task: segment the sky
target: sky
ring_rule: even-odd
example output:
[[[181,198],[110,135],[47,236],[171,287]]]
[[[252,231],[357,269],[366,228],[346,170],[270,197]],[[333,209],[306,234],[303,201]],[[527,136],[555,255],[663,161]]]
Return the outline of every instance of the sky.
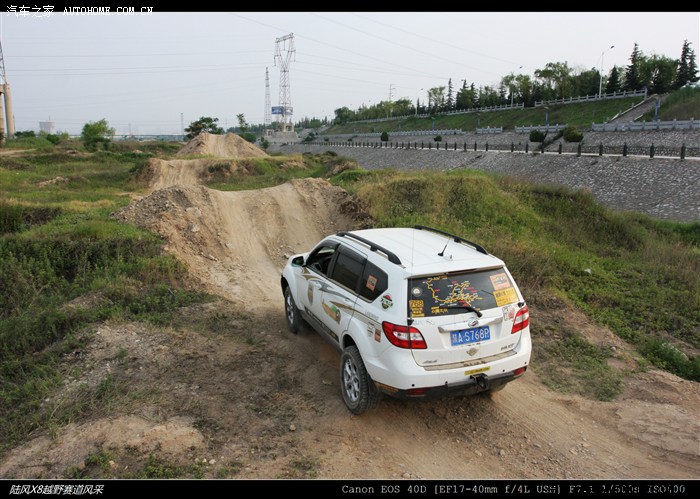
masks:
[[[237,115],[243,113],[248,123],[263,123],[265,104],[265,72],[268,68],[271,106],[279,105],[280,67],[275,65],[275,39],[293,34],[295,52],[289,62],[290,97],[295,119],[333,117],[335,109],[346,106],[352,109],[390,99],[426,100],[427,89],[446,85],[450,77],[456,90],[465,79],[468,84],[498,86],[502,77],[512,72],[532,75],[550,62],[565,62],[577,71],[601,67],[606,75],[613,65],[626,67],[636,42],[641,53],[679,58],[684,41],[688,40],[697,57],[700,52],[700,12],[216,12],[154,12],[142,16],[138,1],[125,3],[136,6],[135,15],[68,15],[62,12],[42,16],[0,12],[0,34],[7,82],[10,86],[16,131],[38,130],[40,121],[54,121],[57,130],[79,135],[84,123],[105,118],[118,134],[180,134],[183,126],[203,116],[216,117],[224,128],[238,125]]]

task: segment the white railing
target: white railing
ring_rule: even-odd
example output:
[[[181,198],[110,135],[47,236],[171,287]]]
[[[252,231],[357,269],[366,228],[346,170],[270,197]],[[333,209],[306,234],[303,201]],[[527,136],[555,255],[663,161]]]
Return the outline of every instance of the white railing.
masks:
[[[612,99],[618,99],[641,96],[647,97],[647,91],[646,88],[644,90],[627,92],[628,91],[620,92],[615,92],[607,94],[597,95],[599,94],[585,96],[581,96],[543,101],[537,101],[534,103],[534,107],[540,107],[546,105],[563,104],[567,104],[575,102],[581,102],[601,100]]]
[[[591,131],[598,132],[621,131],[636,131],[659,130],[675,130],[696,129],[700,130],[700,120],[685,120],[638,122],[610,123],[605,123],[599,124],[593,123],[591,127]]]
[[[545,133],[550,132],[558,132],[566,128],[567,125],[561,125],[558,124],[554,125],[543,125],[515,127],[515,133],[529,133],[533,131],[540,131]]]

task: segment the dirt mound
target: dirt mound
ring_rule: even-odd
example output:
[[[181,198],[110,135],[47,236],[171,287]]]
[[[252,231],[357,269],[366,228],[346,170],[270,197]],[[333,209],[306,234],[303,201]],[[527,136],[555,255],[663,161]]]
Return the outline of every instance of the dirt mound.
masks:
[[[173,160],[164,160],[155,158],[151,158],[146,163],[137,176],[137,180],[144,182],[148,185],[151,190],[155,190],[169,187],[175,185],[196,185],[202,183],[210,170],[224,167],[230,171],[234,171],[238,168],[235,161],[225,161],[213,159]]]
[[[166,248],[186,263],[191,272],[211,291],[226,297],[235,303],[252,304],[270,300],[280,301],[279,276],[286,260],[290,255],[308,250],[325,235],[342,230],[351,230],[365,225],[369,217],[348,193],[323,179],[297,179],[279,186],[252,191],[222,192],[199,186],[178,185],[158,190],[125,208],[114,216],[119,219],[150,229],[164,237],[167,242]]]
[[[232,132],[225,135],[218,135],[202,132],[197,136],[190,140],[175,156],[187,156],[198,155],[213,156],[225,158],[264,157],[269,155],[267,153]]]

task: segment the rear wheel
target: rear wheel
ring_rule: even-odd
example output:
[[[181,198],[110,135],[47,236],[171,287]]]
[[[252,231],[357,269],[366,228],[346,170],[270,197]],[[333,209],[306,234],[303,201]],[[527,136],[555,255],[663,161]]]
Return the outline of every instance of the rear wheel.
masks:
[[[284,292],[285,310],[288,328],[292,333],[296,334],[299,329],[299,321],[300,323],[299,311],[295,303],[291,293],[290,287],[286,287]]]
[[[358,415],[376,407],[378,405],[380,394],[367,372],[359,351],[356,346],[352,345],[344,350],[341,357],[340,378],[342,396],[345,403],[349,410],[354,414]]]

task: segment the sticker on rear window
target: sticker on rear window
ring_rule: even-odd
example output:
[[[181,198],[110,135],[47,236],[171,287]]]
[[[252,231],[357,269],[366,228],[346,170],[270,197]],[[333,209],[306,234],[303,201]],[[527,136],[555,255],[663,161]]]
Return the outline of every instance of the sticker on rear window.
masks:
[[[424,317],[424,300],[409,300],[409,303],[411,311],[411,317]]]
[[[374,291],[377,283],[377,278],[371,275],[369,275],[367,280],[366,287],[372,291]]]
[[[497,306],[503,306],[517,301],[517,296],[515,292],[514,288],[510,287],[511,288],[496,291],[495,290],[493,294],[496,301]]]
[[[500,274],[491,275],[490,278],[494,290],[500,290],[505,289],[511,287],[508,277],[506,273],[498,273]]]

